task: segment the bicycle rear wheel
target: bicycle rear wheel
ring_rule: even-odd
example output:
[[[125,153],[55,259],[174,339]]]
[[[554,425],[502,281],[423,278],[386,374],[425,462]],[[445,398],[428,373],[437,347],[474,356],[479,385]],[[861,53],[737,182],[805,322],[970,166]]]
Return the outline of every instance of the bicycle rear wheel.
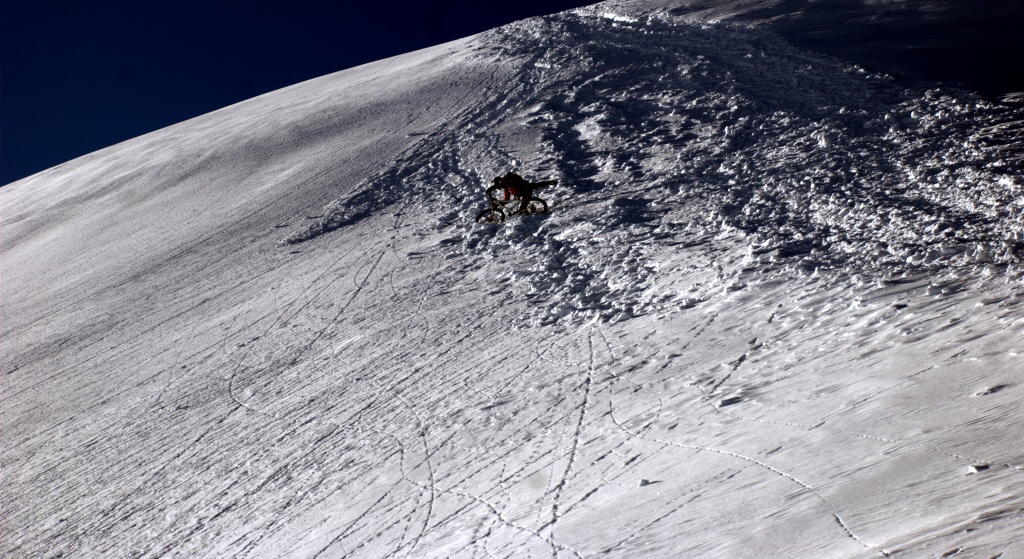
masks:
[[[506,217],[503,211],[497,207],[492,207],[479,213],[475,221],[479,224],[499,224],[505,221]]]
[[[548,207],[544,200],[539,198],[531,198],[527,203],[524,214],[536,214],[547,213]]]

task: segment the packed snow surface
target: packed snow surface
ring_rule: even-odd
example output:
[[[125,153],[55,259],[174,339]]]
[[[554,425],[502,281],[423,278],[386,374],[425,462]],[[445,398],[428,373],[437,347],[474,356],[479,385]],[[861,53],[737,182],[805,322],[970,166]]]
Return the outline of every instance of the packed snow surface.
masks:
[[[1024,182],[1019,151],[1006,141],[1024,122],[1022,111],[957,89],[908,87],[885,75],[798,48],[767,32],[599,6],[506,25],[481,35],[312,80],[121,144],[1,188],[3,256],[2,555],[13,557],[1011,557],[1024,555],[1024,414],[1020,409],[1024,368]],[[552,208],[547,215],[513,217],[500,226],[473,224],[491,178],[508,170],[560,184],[538,192]]]

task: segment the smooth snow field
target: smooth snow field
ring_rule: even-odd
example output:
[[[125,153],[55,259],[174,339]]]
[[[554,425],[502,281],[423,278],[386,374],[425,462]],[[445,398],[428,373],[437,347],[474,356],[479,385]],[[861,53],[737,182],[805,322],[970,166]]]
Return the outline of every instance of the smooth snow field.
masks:
[[[3,374],[0,556],[14,558],[628,557],[633,558],[1024,558],[1024,184],[1019,137],[1024,110],[958,89],[916,86],[801,48],[762,30],[602,5],[519,22],[483,34],[305,82],[109,148],[0,188]],[[490,179],[509,170],[560,184],[540,191],[551,212],[477,226]]]

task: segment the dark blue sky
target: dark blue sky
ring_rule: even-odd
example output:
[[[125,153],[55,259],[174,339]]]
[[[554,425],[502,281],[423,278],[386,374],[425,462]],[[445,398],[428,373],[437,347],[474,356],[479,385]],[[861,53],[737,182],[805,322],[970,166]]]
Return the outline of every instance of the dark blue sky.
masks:
[[[48,0],[3,0],[0,4],[0,186],[96,150],[266,92],[363,63],[448,41],[529,16],[550,13],[593,3],[585,0],[521,0],[497,3],[463,0],[329,2],[294,0],[273,3],[181,0],[148,2]]]

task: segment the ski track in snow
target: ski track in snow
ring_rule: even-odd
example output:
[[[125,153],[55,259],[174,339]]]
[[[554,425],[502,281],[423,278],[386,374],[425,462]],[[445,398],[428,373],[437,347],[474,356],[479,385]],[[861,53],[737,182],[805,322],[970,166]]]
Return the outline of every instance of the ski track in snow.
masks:
[[[395,74],[369,71],[309,82],[188,123],[199,147],[226,143],[230,122],[253,135],[245,106],[271,115],[296,105],[301,115],[263,143],[247,135],[206,164],[227,164],[256,194],[212,230],[96,248],[60,269],[60,289],[33,296],[22,243],[48,242],[52,224],[31,221],[27,191],[108,167],[112,183],[78,197],[108,212],[153,175],[128,164],[179,127],[5,187],[5,336],[2,555],[14,557],[871,557],[998,556],[1024,552],[1024,456],[1012,435],[1024,429],[1019,406],[1024,298],[1021,160],[992,142],[1022,115],[959,90],[917,90],[754,31],[606,10],[599,6],[511,24],[457,44],[388,61]],[[540,193],[552,204],[549,215],[514,218],[499,227],[471,225],[491,176],[511,167],[561,183]],[[125,240],[198,218],[156,206],[136,222],[108,225]],[[434,99],[417,115],[375,103],[372,92],[404,88]],[[337,154],[276,151],[325,142],[360,122],[345,110],[364,115],[377,139],[345,135]],[[89,272],[127,247],[141,256],[98,279]],[[193,195],[217,208],[242,193],[196,187]],[[350,162],[349,176],[329,165],[333,156]],[[179,184],[205,172],[190,161]]]

